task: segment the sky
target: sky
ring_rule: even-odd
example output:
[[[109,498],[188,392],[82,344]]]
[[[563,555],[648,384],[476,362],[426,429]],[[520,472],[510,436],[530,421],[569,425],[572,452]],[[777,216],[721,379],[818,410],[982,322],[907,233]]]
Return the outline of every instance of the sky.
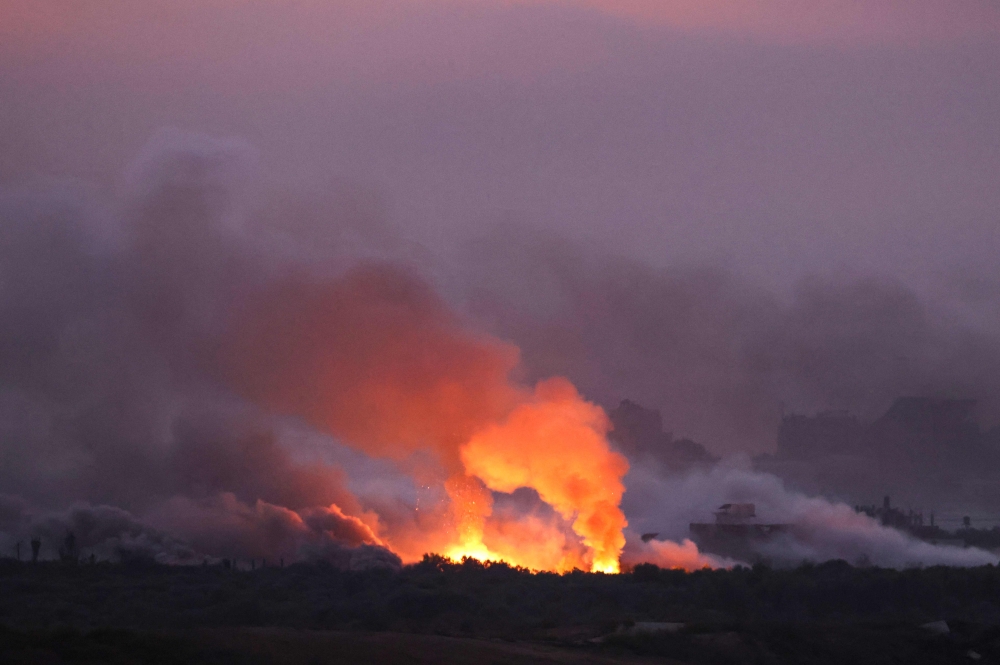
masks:
[[[0,11],[0,184],[19,188],[52,178],[84,184],[104,195],[125,189],[128,167],[164,129],[198,133],[243,144],[268,186],[240,194],[299,206],[276,222],[323,252],[350,253],[363,244],[415,265],[456,305],[521,344],[536,365],[589,377],[586,392],[610,403],[635,393],[660,407],[683,396],[684,388],[658,393],[641,348],[626,360],[603,347],[602,366],[555,358],[537,326],[576,306],[575,337],[624,335],[621,330],[596,333],[602,318],[630,316],[568,294],[559,261],[592,262],[591,278],[616,262],[633,262],[643,270],[724,271],[737,291],[779,308],[802,307],[802,294],[868,279],[910,292],[936,321],[953,321],[988,335],[1000,321],[997,211],[1000,207],[1000,6],[991,1],[724,1],[582,0],[578,2],[467,0],[76,2],[8,0]],[[818,388],[769,389],[763,425],[716,430],[687,406],[674,408],[677,429],[734,448],[766,449],[779,401],[804,410],[843,405],[874,417],[892,398],[884,390],[868,401],[817,379]],[[726,333],[710,353],[714,386],[733,372]],[[332,216],[350,217],[357,239],[351,247]],[[601,290],[576,273],[576,292]],[[518,266],[526,248],[538,261]],[[724,391],[747,391],[741,378]],[[690,377],[673,363],[658,368]],[[579,342],[592,356],[597,342]]]
[[[302,181],[347,180],[380,196],[395,222],[435,249],[458,231],[513,218],[604,244],[655,263],[724,261],[773,286],[786,287],[807,271],[883,271],[932,289],[960,290],[970,269],[990,273],[995,242],[998,83],[996,77],[1000,9],[993,2],[641,2],[534,2],[381,0],[374,2],[28,2],[3,3],[0,79],[5,99],[0,177],[9,182],[40,174],[80,176],[111,183],[157,128],[168,126],[239,138],[254,146],[272,171]]]

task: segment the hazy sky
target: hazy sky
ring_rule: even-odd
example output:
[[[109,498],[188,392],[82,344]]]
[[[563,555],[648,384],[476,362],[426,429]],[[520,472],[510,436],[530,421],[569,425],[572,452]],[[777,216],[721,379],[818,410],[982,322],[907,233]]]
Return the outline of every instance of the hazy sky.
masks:
[[[854,291],[795,286],[808,276],[841,281],[875,278],[901,282],[924,299],[993,331],[1000,319],[1000,234],[1000,3],[934,0],[684,1],[308,0],[6,1],[0,9],[0,184],[19,185],[54,176],[76,178],[113,193],[123,188],[123,172],[159,130],[173,128],[241,141],[270,182],[293,193],[270,203],[271,214],[318,249],[340,247],[345,210],[369,237],[389,239],[452,297],[473,282],[505,293],[508,301],[543,312],[552,303],[535,268],[554,257],[523,231],[534,228],[564,236],[583,255],[617,255],[652,267],[725,269],[747,285],[717,287],[706,319],[717,332],[742,311],[734,293],[762,288],[788,300],[804,292],[855,306]],[[679,431],[721,440],[710,425],[717,398],[691,391],[708,365],[672,341],[677,359],[659,368],[639,343],[627,361],[607,350],[629,330],[649,336],[676,315],[670,300],[647,306],[666,308],[645,321],[643,285],[625,293],[613,270],[594,277],[581,265],[571,269],[578,334],[607,337],[604,352],[588,346],[566,368],[548,357],[565,343],[537,343],[508,304],[488,312],[540,367],[570,374],[596,399],[646,395],[654,407],[672,403]],[[801,408],[866,406],[876,414],[898,390],[941,389],[934,381],[896,381],[865,403],[856,373],[842,369],[841,389],[824,384]],[[731,378],[739,373],[722,359],[741,345],[720,334],[711,384],[763,403],[751,412],[777,413],[778,396]],[[924,325],[919,303],[890,326],[859,334],[865,344],[879,338],[888,377],[907,352],[889,348],[899,331]],[[684,277],[670,288],[697,300],[702,278]],[[579,366],[602,353],[602,369],[589,384]],[[773,413],[754,431],[758,448],[770,440]],[[781,319],[766,306],[749,318],[771,326]],[[660,395],[663,372],[675,372],[676,394]],[[467,251],[474,238],[486,238],[492,257]],[[881,291],[889,304],[908,301],[891,285]],[[833,324],[849,316],[834,308],[825,314]],[[692,349],[705,341],[704,332],[689,332]],[[623,331],[599,320],[619,316]],[[893,307],[874,298],[871,313]],[[790,310],[809,312],[808,297]],[[694,363],[697,377],[678,370]],[[807,393],[795,383],[788,395]]]
[[[321,187],[344,180],[376,194],[392,221],[432,248],[464,231],[508,219],[543,225],[655,263],[720,261],[770,285],[784,286],[806,272],[879,271],[952,296],[993,287],[1000,169],[1000,4],[982,1],[677,1],[500,2],[493,0],[247,1],[59,2],[52,0],[7,0],[0,9],[0,179],[10,182],[41,174],[75,175],[111,184],[154,131],[169,126],[243,139],[260,151],[263,164],[280,177]]]

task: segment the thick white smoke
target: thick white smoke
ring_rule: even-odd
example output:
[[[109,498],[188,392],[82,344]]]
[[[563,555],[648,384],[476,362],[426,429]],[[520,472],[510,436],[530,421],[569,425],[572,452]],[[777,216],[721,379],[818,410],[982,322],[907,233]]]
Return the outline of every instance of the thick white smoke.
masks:
[[[998,563],[998,556],[980,549],[932,545],[885,526],[847,505],[790,491],[777,476],[751,471],[731,461],[709,469],[694,470],[684,474],[663,476],[642,465],[635,465],[626,479],[628,490],[622,503],[630,521],[632,547],[641,553],[642,549],[636,542],[641,533],[659,533],[660,537],[680,541],[688,537],[690,522],[713,522],[713,511],[725,503],[755,503],[758,522],[791,524],[789,532],[780,538],[761,542],[754,547],[762,558],[778,564],[793,565],[806,561],[817,562],[836,559],[896,568],[936,565],[973,566]]]

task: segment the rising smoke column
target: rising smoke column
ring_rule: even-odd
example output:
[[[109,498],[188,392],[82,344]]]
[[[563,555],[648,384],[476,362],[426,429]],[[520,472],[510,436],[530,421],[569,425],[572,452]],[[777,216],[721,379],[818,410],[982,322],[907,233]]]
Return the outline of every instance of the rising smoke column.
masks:
[[[403,461],[430,452],[444,475],[443,484],[450,501],[450,516],[437,535],[436,544],[449,555],[500,558],[483,542],[487,520],[494,516],[491,490],[509,493],[523,487],[535,489],[540,500],[552,506],[584,549],[582,556],[567,555],[562,548],[558,556],[527,557],[549,569],[566,569],[582,564],[593,570],[617,572],[626,521],[619,505],[628,461],[611,449],[605,437],[609,424],[601,408],[586,402],[566,379],[541,382],[533,391],[510,380],[519,360],[516,347],[466,329],[424,283],[400,268],[387,265],[361,266],[334,280],[291,279],[234,317],[221,363],[227,379],[243,395],[280,413],[294,414],[371,455]],[[566,535],[557,522],[548,524],[544,539],[564,542]],[[518,552],[507,551],[503,557],[518,564]],[[386,534],[389,545],[408,548]],[[521,539],[521,548],[532,548],[531,542]],[[536,538],[541,522],[533,522]]]
[[[639,462],[621,504],[627,462],[607,446],[605,415],[564,379],[523,380],[524,369],[517,346],[467,328],[422,279],[395,263],[366,264],[333,277],[300,261],[272,256],[274,248],[242,226],[227,177],[231,147],[198,137],[173,146],[169,137],[133,170],[134,190],[117,221],[123,234],[112,243],[94,239],[90,225],[105,212],[89,210],[71,195],[0,198],[0,218],[6,232],[0,335],[0,446],[5,455],[0,478],[18,506],[16,519],[0,519],[0,545],[7,548],[39,531],[52,543],[69,527],[79,534],[81,545],[107,557],[122,549],[146,549],[164,561],[199,561],[201,555],[276,558],[345,557],[349,566],[396,562],[380,544],[411,560],[428,551],[496,558],[543,570],[615,570],[619,552],[626,566],[646,561],[685,569],[730,564],[701,554],[689,543],[624,544],[625,512],[640,531],[653,529],[680,538],[706,508],[727,500],[754,500],[776,518],[803,522],[802,538],[782,545],[792,558],[861,557],[897,567],[915,561],[969,565],[993,560],[980,552],[921,547],[837,505],[765,489],[777,481],[758,474],[754,492],[735,474],[693,482],[645,478]],[[292,458],[278,424],[258,406],[279,414],[294,414],[374,457],[397,461],[418,485],[440,489],[438,505],[361,501],[349,491],[347,475],[334,464]],[[626,369],[650,362],[648,353],[625,364]],[[624,293],[612,293],[605,302],[629,302]]]
[[[520,364],[517,347],[466,328],[426,283],[398,265],[368,263],[333,278],[292,250],[274,255],[271,239],[246,225],[244,150],[230,142],[169,132],[158,136],[128,171],[126,194],[114,211],[50,203],[46,192],[0,202],[0,217],[9,231],[0,338],[0,413],[21,414],[0,425],[5,489],[28,508],[0,529],[3,543],[28,539],[43,521],[61,527],[89,515],[108,526],[81,531],[80,546],[106,557],[139,538],[164,561],[198,561],[201,557],[346,558],[399,563],[378,547],[385,545],[413,560],[428,551],[504,559],[545,570],[616,569],[625,521],[618,505],[627,464],[607,447],[605,416],[563,380],[532,388],[511,378]],[[343,470],[325,461],[296,459],[282,440],[284,423],[272,414],[294,414],[373,457],[396,460],[419,486],[440,489],[436,505],[362,503],[349,491]],[[531,487],[534,505],[494,510],[494,491],[508,492]],[[556,458],[580,461],[573,473],[546,468]],[[559,436],[543,433],[549,419]]]
[[[506,379],[519,361],[517,347],[467,331],[428,286],[405,269],[386,264],[362,265],[333,280],[295,276],[272,288],[233,319],[222,361],[228,378],[242,394],[279,412],[293,413],[373,454],[400,460],[415,452],[431,450],[449,472],[459,470],[458,447],[485,423],[500,419],[520,400],[520,390]]]

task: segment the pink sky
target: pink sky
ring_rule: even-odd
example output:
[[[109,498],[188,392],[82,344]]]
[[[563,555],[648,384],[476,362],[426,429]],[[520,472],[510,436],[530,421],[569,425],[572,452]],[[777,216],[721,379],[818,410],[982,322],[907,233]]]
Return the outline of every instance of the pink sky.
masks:
[[[158,128],[168,126],[237,137],[261,149],[268,165],[289,178],[343,173],[380,193],[411,227],[442,238],[471,220],[517,217],[624,244],[626,250],[662,261],[716,257],[786,283],[804,269],[861,265],[865,270],[888,261],[899,274],[941,274],[942,265],[991,262],[997,190],[998,15],[1000,4],[977,0],[673,0],[158,0],[69,3],[58,0],[8,0],[0,7],[0,110],[0,180],[45,172],[112,180]]]
[[[995,35],[1000,27],[1000,4],[981,0],[958,2],[951,0],[584,0],[588,4],[608,12],[689,30],[718,30],[785,42],[814,41],[865,44],[878,43],[908,43],[982,35]]]
[[[696,32],[712,31],[782,42],[832,42],[844,44],[910,43],[996,35],[1000,29],[1000,4],[986,0],[660,0],[338,0],[334,2],[319,0],[238,2],[234,0],[151,0],[144,2],[113,0],[97,3],[67,3],[56,0],[7,0],[0,9],[0,36],[8,49],[45,49],[79,42],[100,50],[119,47],[122,41],[154,51],[164,45],[154,37],[158,31],[180,29],[189,37],[196,37],[205,29],[250,34],[255,26],[294,31],[300,38],[352,39],[360,34],[417,19],[425,11],[474,12],[487,7],[542,5],[591,8],[650,26],[662,26]]]

